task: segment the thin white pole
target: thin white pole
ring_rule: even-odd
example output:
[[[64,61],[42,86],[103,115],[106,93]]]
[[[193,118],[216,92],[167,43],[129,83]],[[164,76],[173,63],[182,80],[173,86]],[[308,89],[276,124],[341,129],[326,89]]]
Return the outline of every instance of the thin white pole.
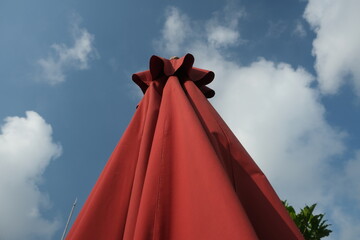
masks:
[[[75,207],[77,203],[77,198],[76,198],[72,206],[67,222],[62,236],[61,240],[64,240],[66,235],[67,229],[73,213]]]

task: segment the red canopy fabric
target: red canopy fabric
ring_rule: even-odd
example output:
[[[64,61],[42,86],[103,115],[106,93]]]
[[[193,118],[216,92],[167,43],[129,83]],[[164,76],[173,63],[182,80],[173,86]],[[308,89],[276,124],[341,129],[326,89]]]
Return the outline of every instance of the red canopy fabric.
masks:
[[[83,240],[115,239],[138,240],[209,240],[260,239],[281,240],[304,239],[289,216],[267,179],[237,139],[206,98],[214,96],[214,91],[205,86],[215,78],[212,72],[192,67],[194,59],[190,53],[182,58],[169,60],[154,56],[150,59],[150,70],[132,75],[133,79],[145,94],[131,122],[110,158],[69,233],[66,239]]]

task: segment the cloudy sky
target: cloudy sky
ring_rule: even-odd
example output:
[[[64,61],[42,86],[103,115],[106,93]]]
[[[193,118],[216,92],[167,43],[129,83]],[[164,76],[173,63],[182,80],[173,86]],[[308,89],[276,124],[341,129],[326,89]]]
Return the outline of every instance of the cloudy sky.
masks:
[[[143,1],[95,1],[1,0],[0,6],[0,239],[8,240],[37,239],[60,239],[74,198],[78,198],[77,214],[111,153],[130,120],[141,97],[140,92],[131,80],[132,73],[147,69],[150,56],[154,54],[169,58],[174,55],[181,56],[189,52],[195,56],[195,66],[214,71],[216,76],[211,86],[217,93],[211,101],[267,176],[281,198],[286,199],[298,208],[317,202],[319,211],[325,212],[334,232],[329,239],[353,240],[360,236],[360,128],[358,123],[360,118],[360,29],[356,26],[360,21],[360,2],[356,0],[283,0],[269,1],[231,0],[227,1],[213,0],[185,1],[165,0]]]

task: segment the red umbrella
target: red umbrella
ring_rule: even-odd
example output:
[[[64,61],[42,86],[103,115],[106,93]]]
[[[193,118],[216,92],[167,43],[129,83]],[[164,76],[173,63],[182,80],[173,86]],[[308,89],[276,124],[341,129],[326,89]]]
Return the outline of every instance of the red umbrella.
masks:
[[[207,240],[262,239],[281,240],[304,239],[289,216],[267,179],[237,139],[206,98],[214,96],[214,91],[205,86],[215,78],[213,72],[192,67],[194,59],[190,53],[181,58],[169,60],[155,56],[150,58],[150,70],[133,75],[133,80],[141,88],[145,95],[140,103],[130,124],[111,156],[69,233],[66,239],[87,240],[111,239],[142,240],[152,239]]]

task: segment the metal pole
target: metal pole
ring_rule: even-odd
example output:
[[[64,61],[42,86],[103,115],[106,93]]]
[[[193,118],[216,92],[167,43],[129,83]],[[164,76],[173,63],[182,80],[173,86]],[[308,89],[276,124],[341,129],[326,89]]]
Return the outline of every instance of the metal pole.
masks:
[[[64,240],[66,235],[67,229],[73,213],[75,207],[77,202],[77,197],[74,202],[68,218],[63,234],[61,240]]]

